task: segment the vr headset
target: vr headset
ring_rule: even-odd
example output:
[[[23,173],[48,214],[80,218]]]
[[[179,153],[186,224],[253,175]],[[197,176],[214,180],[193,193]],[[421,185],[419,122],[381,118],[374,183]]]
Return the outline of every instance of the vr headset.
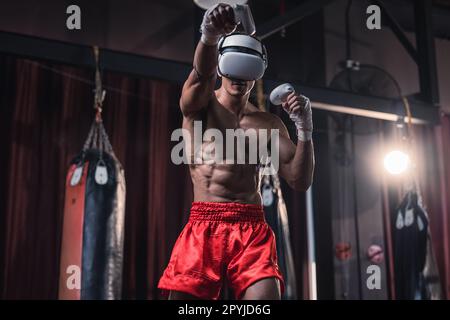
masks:
[[[250,35],[238,33],[232,33],[221,38],[218,44],[218,71],[219,75],[236,80],[242,80],[246,81],[255,80],[262,78],[267,67],[267,54],[266,49],[260,40]]]

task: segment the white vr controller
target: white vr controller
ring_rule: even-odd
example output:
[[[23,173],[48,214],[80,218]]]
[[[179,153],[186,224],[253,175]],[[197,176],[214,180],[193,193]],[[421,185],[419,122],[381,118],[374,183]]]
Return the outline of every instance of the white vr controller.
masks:
[[[288,83],[284,83],[284,84],[277,86],[271,93],[269,98],[272,104],[276,105],[280,105],[284,102],[285,102],[290,93],[295,92],[295,91],[294,87],[290,84]]]
[[[313,128],[312,117],[311,105],[309,99],[303,96],[301,96],[304,102],[304,106],[302,114],[291,112],[285,109],[286,112],[288,112],[290,118],[294,123],[297,129],[297,136],[300,141],[308,141],[312,139],[312,132]],[[281,105],[286,102],[289,95],[295,92],[294,88],[290,83],[285,83],[275,88],[270,94],[269,98],[272,104],[277,105]]]

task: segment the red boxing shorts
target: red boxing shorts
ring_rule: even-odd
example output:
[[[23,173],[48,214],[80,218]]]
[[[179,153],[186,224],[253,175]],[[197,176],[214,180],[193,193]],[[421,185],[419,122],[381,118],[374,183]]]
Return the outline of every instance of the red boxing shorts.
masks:
[[[236,298],[240,299],[251,284],[264,278],[276,277],[280,282],[281,292],[285,291],[283,278],[277,263],[276,245],[274,233],[265,221],[262,206],[251,204],[208,202],[194,202],[191,208],[190,219],[175,243],[169,263],[159,282],[158,288],[162,289],[165,294],[170,290],[184,292],[202,299],[218,299],[224,280],[233,290]]]

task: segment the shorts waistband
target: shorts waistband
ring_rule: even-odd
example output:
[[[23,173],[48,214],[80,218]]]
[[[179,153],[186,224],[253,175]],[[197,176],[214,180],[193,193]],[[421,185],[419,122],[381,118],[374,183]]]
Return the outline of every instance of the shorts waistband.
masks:
[[[193,202],[191,208],[189,221],[209,221],[232,222],[265,222],[263,207],[261,205],[253,204],[245,204],[233,202]]]

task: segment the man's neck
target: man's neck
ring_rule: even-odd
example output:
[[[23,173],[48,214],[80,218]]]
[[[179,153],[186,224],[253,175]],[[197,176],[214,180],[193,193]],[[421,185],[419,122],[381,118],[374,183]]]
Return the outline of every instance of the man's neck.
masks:
[[[243,96],[233,96],[229,94],[224,90],[221,89],[217,98],[220,103],[228,110],[234,114],[239,118],[243,116],[245,108],[247,104],[249,97],[249,93]]]

